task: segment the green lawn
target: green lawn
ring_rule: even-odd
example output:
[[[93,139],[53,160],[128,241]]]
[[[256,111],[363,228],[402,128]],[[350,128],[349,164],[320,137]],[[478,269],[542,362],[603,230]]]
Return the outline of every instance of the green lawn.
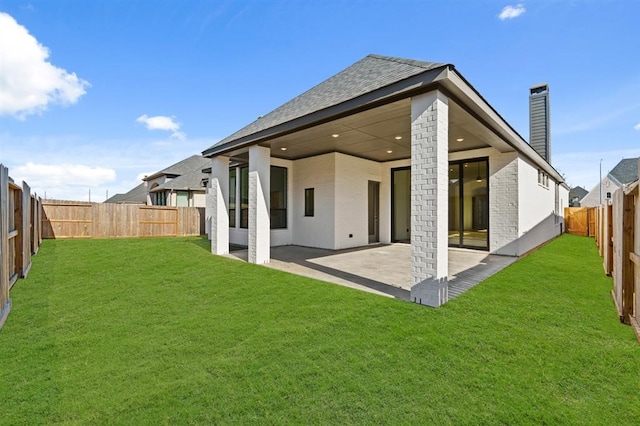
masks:
[[[295,423],[328,424],[557,424],[640,425],[640,348],[631,328],[619,323],[610,295],[611,281],[604,274],[592,239],[567,235],[549,244],[439,309],[432,309],[210,255],[205,240],[197,238],[45,241],[28,278],[17,283],[12,292],[13,309],[0,335],[0,424],[173,424],[196,423],[272,424]]]

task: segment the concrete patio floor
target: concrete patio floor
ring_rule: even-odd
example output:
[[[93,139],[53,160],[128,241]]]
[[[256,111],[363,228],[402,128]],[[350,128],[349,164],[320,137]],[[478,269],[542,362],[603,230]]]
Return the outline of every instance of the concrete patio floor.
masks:
[[[386,245],[377,245],[337,251],[296,246],[271,247],[271,262],[265,266],[361,290],[407,301],[410,299],[411,267],[410,244],[398,243]],[[449,301],[517,260],[515,257],[492,255],[480,251],[449,248]],[[228,257],[247,261],[247,250],[231,251]]]

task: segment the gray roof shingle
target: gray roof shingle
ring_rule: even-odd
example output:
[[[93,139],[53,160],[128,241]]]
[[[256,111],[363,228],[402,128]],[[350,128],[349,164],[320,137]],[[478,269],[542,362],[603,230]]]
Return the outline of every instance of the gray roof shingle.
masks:
[[[638,158],[629,158],[627,159],[623,159],[608,173],[612,176],[622,184],[626,184],[631,183],[638,179]]]
[[[448,65],[443,63],[429,62],[383,56],[370,54],[347,68],[279,107],[210,147],[205,152],[216,146],[224,144],[259,132],[350,100],[421,73]]]
[[[186,173],[183,175],[177,177],[166,182],[158,188],[166,189],[181,190],[206,190],[202,185],[202,180],[208,177],[206,174],[202,173],[202,167],[198,167],[197,169]]]
[[[147,189],[144,182],[124,194],[116,194],[111,197],[104,202],[106,203],[131,204],[145,204],[147,199]]]
[[[209,164],[210,160],[199,155],[193,155],[145,178],[144,180],[151,180],[161,175],[178,176],[184,175],[193,171],[199,168],[201,169],[207,167]]]
[[[201,156],[194,155],[159,172],[153,175],[153,178],[163,174],[173,177],[150,191],[155,192],[163,190],[205,190],[202,186],[202,180],[208,177],[202,170],[210,165],[210,160]]]
[[[580,186],[576,186],[576,187],[571,188],[569,194],[569,198],[570,200],[577,197],[578,199],[579,200],[583,198],[588,194],[587,190]]]

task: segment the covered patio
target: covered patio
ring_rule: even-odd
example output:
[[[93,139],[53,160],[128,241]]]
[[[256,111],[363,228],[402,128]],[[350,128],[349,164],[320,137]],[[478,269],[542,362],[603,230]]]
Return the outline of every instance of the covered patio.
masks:
[[[410,293],[410,301],[436,307],[457,295],[454,281],[474,266],[456,270],[456,251],[451,247],[482,250],[464,256],[477,258],[476,267],[496,254],[517,257],[554,234],[557,219],[544,232],[530,234],[533,242],[520,243],[519,239],[544,217],[555,219],[549,211],[560,211],[559,197],[539,182],[557,173],[482,97],[451,65],[370,55],[203,151],[203,155],[211,158],[207,205],[212,254],[228,255],[230,243],[248,246],[246,261],[258,264],[291,264],[326,275],[327,281],[343,280],[385,293],[384,289],[395,288]],[[366,271],[375,272],[376,264],[357,266],[359,261],[340,261],[364,250],[370,258],[376,257],[369,245],[379,243],[381,251],[406,250],[393,267],[369,277]],[[315,247],[319,250],[296,262],[279,253],[287,246]],[[553,193],[557,207],[553,208]]]
[[[295,246],[271,247],[271,261],[266,266],[276,269],[329,282],[372,293],[410,302],[411,276],[411,245],[403,243],[375,245],[352,249],[332,250]],[[450,248],[448,252],[448,287],[449,300],[453,299],[514,262],[519,258],[509,256],[491,255],[485,252],[466,249]],[[239,249],[230,252],[226,257],[247,261],[248,249]]]

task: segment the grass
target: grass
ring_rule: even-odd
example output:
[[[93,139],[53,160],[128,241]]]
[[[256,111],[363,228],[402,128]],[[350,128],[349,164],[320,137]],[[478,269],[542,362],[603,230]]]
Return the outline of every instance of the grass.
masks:
[[[432,309],[210,255],[203,239],[56,240],[44,242],[28,278],[17,283],[12,292],[13,309],[0,335],[0,399],[2,424],[183,424],[187,423],[260,424],[306,423],[315,424],[640,424],[640,348],[630,327],[619,324],[610,296],[611,281],[604,274],[592,240],[568,235],[554,241],[442,307]]]

